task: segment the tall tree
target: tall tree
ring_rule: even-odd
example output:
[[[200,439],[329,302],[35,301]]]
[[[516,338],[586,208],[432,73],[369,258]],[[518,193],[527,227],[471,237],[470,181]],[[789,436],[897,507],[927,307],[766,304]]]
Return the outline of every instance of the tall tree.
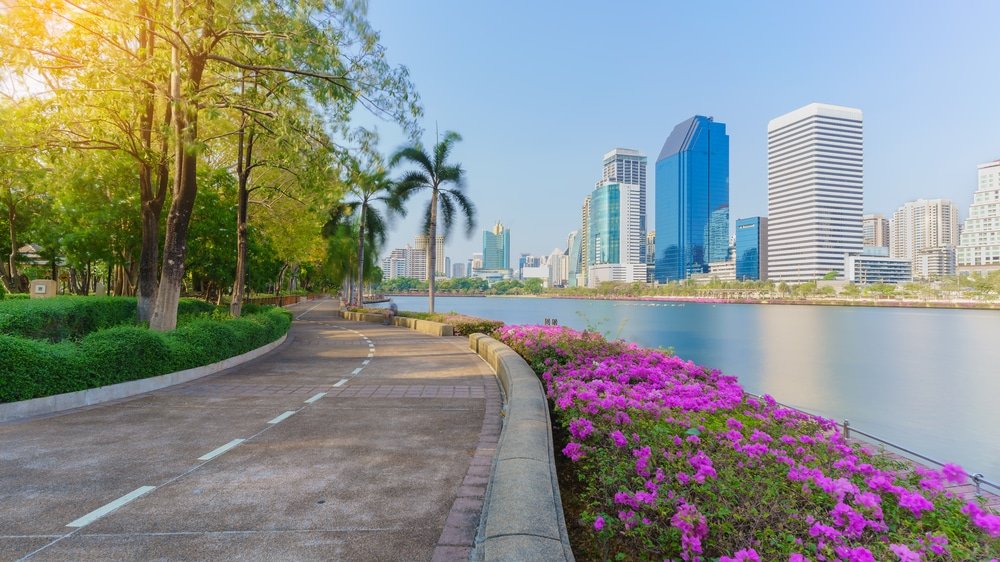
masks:
[[[448,158],[455,143],[462,139],[457,132],[448,131],[435,145],[430,154],[419,142],[402,147],[391,156],[389,164],[393,167],[405,162],[416,168],[406,172],[398,182],[399,196],[404,201],[418,191],[429,190],[431,195],[425,214],[423,230],[428,236],[428,276],[429,312],[434,313],[437,231],[439,206],[443,220],[443,233],[445,240],[449,236],[457,213],[464,216],[466,234],[471,236],[475,223],[475,207],[465,194],[465,173],[460,164],[449,163]]]
[[[357,306],[363,306],[363,291],[366,269],[366,249],[373,256],[385,242],[388,234],[388,226],[387,219],[394,215],[405,215],[405,209],[395,183],[389,178],[388,173],[381,165],[376,164],[371,170],[352,170],[350,194],[354,199],[343,203],[330,210],[328,223],[324,226],[324,235],[331,236],[335,234],[339,225],[346,221],[354,222],[357,229],[357,257],[354,263],[358,264],[356,275],[356,290],[351,301]],[[386,215],[378,208],[385,207]]]

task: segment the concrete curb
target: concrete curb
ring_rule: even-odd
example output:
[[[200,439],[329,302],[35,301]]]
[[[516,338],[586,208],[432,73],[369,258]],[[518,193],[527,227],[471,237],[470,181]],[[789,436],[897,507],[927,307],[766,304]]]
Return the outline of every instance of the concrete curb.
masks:
[[[225,370],[257,358],[273,350],[286,341],[287,333],[277,340],[254,350],[211,364],[172,373],[79,391],[9,403],[0,404],[0,422],[11,421],[34,416],[54,413],[129,397],[184,383]]]
[[[410,329],[426,334],[436,336],[454,336],[454,329],[452,325],[430,321],[397,316],[393,318],[393,325]],[[377,313],[363,313],[344,311],[340,311],[341,317],[347,320],[358,321],[380,324],[385,324],[385,316]]]
[[[487,489],[480,523],[471,560],[478,561],[558,560],[571,562],[575,560],[569,542],[557,479],[548,404],[539,378],[519,355],[503,343],[482,334],[474,334],[469,337],[470,348],[482,357],[494,370],[504,393],[504,421]]]

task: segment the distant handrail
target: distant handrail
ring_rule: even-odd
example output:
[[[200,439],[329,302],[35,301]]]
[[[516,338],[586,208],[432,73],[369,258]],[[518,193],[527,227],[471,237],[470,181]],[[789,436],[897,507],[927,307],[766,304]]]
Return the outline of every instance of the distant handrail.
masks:
[[[840,425],[845,438],[849,438],[852,431],[862,435],[879,443],[913,456],[943,468],[945,463],[916,452],[876,436],[853,427],[846,418]],[[981,485],[988,486],[1000,492],[1000,484],[986,479],[982,473],[970,473],[966,472],[966,474],[972,481],[975,486],[977,496],[982,494]],[[814,417],[820,417],[815,414],[775,401],[777,405]],[[748,392],[744,393],[755,398],[763,399],[763,396]]]

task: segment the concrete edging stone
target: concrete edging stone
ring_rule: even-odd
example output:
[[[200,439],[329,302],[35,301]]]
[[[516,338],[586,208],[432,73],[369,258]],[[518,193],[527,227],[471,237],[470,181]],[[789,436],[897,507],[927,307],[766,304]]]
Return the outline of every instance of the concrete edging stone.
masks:
[[[471,559],[477,561],[559,560],[569,562],[575,561],[568,537],[556,473],[551,423],[547,401],[540,380],[523,358],[503,343],[482,334],[469,335],[469,346],[494,369],[504,395],[504,421],[487,487],[481,519]]]
[[[393,318],[393,325],[408,328],[426,334],[436,336],[454,336],[454,330],[453,325],[425,320],[397,316]],[[383,324],[385,323],[385,316],[377,313],[365,313],[345,311],[340,311],[341,317],[347,320]]]
[[[181,371],[79,391],[8,403],[0,404],[0,422],[10,421],[40,415],[54,413],[129,397],[192,381],[233,367],[257,358],[273,350],[286,341],[287,333],[275,341],[253,350],[215,363]]]

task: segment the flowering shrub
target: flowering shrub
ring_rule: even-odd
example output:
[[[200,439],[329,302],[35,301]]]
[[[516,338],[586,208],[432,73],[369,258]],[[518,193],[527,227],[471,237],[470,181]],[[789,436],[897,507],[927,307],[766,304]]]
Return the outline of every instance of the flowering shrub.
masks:
[[[745,394],[736,379],[665,353],[561,327],[509,326],[498,329],[494,335],[522,355],[542,378],[549,398],[554,402],[555,421],[568,432],[563,454],[570,460],[579,484],[569,502],[579,508],[578,518],[588,529],[583,549],[600,558],[760,561],[992,560],[1000,557],[1000,517],[947,491],[946,484],[966,482],[966,472],[951,464],[940,472],[895,461],[844,440],[832,422],[780,406],[768,395],[760,399]]]

